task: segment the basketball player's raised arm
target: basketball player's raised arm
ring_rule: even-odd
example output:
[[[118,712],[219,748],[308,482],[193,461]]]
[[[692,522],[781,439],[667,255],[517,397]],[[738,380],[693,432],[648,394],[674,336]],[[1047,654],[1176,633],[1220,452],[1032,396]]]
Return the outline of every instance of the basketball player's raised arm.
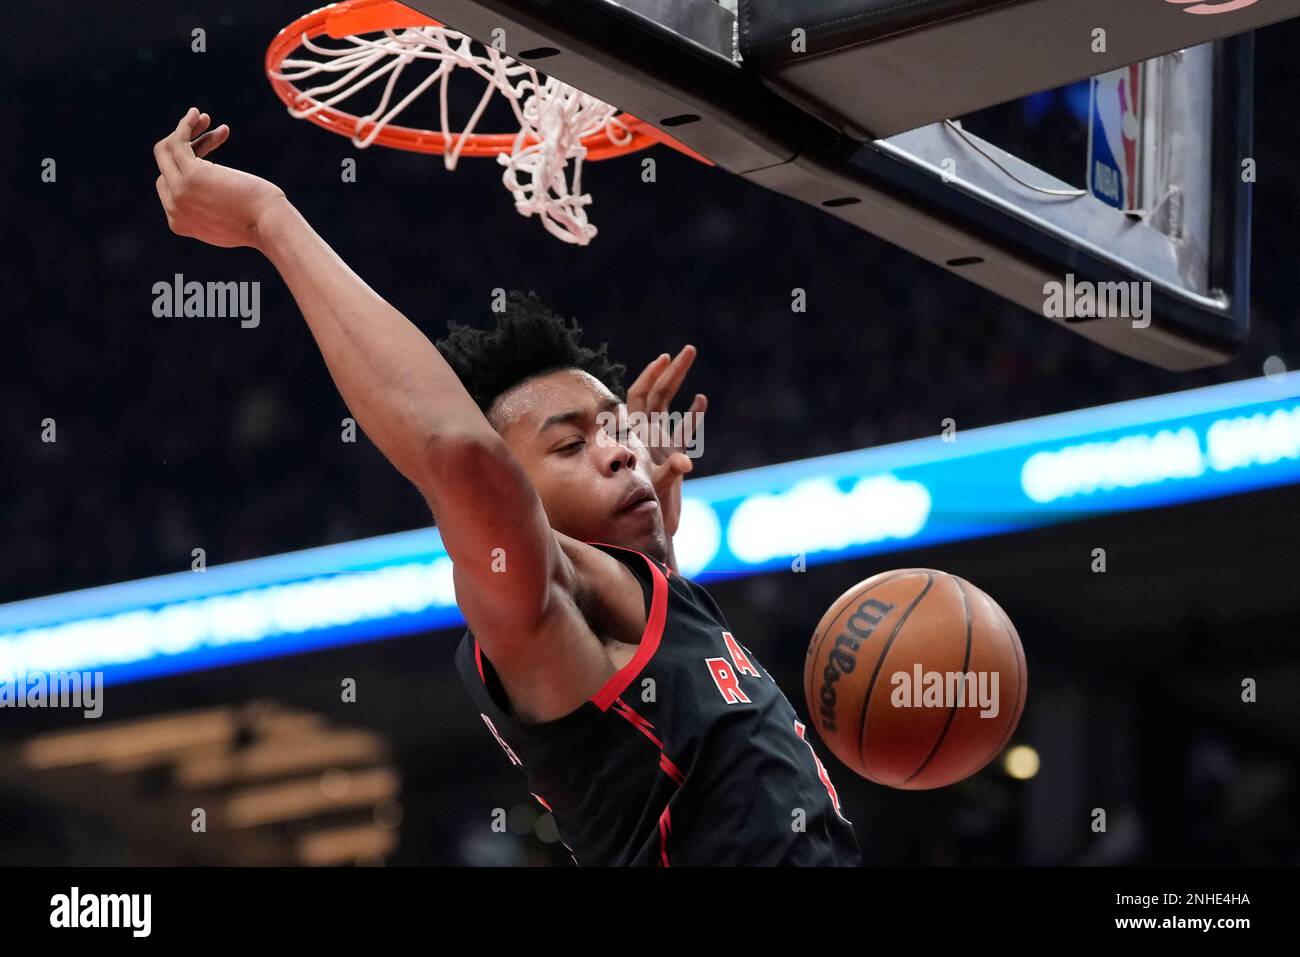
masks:
[[[456,570],[458,594],[471,590],[475,607],[487,608],[498,646],[536,634],[567,575],[567,564],[534,487],[437,349],[419,329],[365,284],[314,231],[271,182],[202,159],[228,138],[228,126],[209,130],[208,116],[192,108],[173,132],[154,148],[161,172],[156,185],[173,231],[221,247],[252,246],[265,254],[289,286],[319,346],[334,381],[353,416],[390,462],[421,490],[431,507]],[[492,560],[507,555],[507,575]],[[504,657],[513,649],[499,646],[492,651]]]

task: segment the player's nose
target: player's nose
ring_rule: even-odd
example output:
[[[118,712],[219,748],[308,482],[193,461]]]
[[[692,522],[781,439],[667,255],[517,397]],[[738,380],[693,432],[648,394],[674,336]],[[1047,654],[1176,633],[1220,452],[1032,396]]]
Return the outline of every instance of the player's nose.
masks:
[[[602,472],[611,475],[616,474],[625,469],[631,470],[636,468],[637,460],[636,453],[626,445],[609,440],[597,446]]]

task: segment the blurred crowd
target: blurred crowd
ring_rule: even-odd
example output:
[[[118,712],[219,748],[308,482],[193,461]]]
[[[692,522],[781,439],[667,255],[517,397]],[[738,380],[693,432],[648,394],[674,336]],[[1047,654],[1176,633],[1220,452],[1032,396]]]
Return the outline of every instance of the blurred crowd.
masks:
[[[1227,366],[1190,374],[1168,374],[1106,351],[831,217],[660,148],[656,183],[644,183],[634,160],[587,165],[584,181],[600,233],[588,249],[566,247],[514,212],[496,164],[467,161],[450,174],[434,159],[375,149],[360,154],[344,140],[285,116],[258,71],[256,25],[235,25],[241,53],[202,61],[158,46],[116,49],[87,71],[27,75],[28,97],[7,99],[22,176],[9,177],[4,200],[15,242],[5,259],[6,333],[0,356],[0,441],[6,467],[0,555],[0,601],[186,569],[199,546],[213,564],[418,526],[429,521],[423,503],[364,441],[342,442],[343,407],[287,291],[256,252],[212,249],[170,234],[158,207],[150,148],[193,100],[235,129],[230,144],[213,157],[275,180],[362,276],[436,339],[449,319],[488,324],[493,289],[533,288],[636,372],[655,355],[693,341],[701,352],[686,387],[711,398],[700,475],[933,435],[949,417],[962,429],[1257,375],[1269,355],[1300,363],[1290,292],[1294,244],[1285,238],[1300,211],[1300,142],[1278,96],[1260,104],[1253,340],[1243,357]],[[152,287],[179,273],[188,279],[261,281],[261,323],[246,330],[236,320],[155,318]],[[60,118],[68,101],[115,112],[117,131],[90,144]],[[1281,56],[1263,48],[1260,71],[1293,69]],[[57,159],[57,182],[40,182],[37,157]],[[357,183],[341,182],[340,163],[358,157]],[[791,308],[801,289],[807,310]]]

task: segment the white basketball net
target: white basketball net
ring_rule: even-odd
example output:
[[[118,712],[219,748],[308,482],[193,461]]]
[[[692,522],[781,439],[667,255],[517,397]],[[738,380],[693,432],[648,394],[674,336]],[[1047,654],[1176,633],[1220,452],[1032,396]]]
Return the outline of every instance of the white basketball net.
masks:
[[[385,30],[382,35],[342,37],[338,47],[325,47],[303,35],[300,47],[325,59],[316,60],[298,56],[285,59],[274,76],[292,83],[322,78],[321,84],[299,89],[304,107],[288,110],[295,118],[305,118],[342,102],[386,77],[378,105],[361,119],[353,144],[364,149],[418,97],[437,83],[445,167],[454,171],[467,135],[473,132],[494,93],[499,92],[508,100],[521,127],[510,152],[496,157],[505,168],[502,182],[514,197],[516,208],[524,217],[538,216],[549,233],[571,244],[586,245],[598,233],[585,214],[592,197],[581,190],[582,163],[587,154],[582,138],[603,131],[617,144],[626,144],[633,135],[616,116],[618,109],[553,78],[540,79],[536,70],[490,47],[478,47],[469,36],[437,25]],[[487,81],[487,88],[460,134],[450,132],[448,113],[448,81],[458,67],[471,70]],[[436,61],[436,68],[398,101],[393,103],[398,80],[409,65],[418,61]]]

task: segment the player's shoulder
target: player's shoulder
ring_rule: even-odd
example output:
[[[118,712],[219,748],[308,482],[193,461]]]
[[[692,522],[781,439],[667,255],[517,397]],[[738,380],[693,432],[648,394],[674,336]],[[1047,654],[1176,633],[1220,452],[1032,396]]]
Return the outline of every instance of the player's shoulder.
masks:
[[[671,581],[673,585],[689,595],[691,599],[711,613],[724,627],[729,627],[722,609],[710,591],[701,583],[693,579],[677,574],[673,574]]]

